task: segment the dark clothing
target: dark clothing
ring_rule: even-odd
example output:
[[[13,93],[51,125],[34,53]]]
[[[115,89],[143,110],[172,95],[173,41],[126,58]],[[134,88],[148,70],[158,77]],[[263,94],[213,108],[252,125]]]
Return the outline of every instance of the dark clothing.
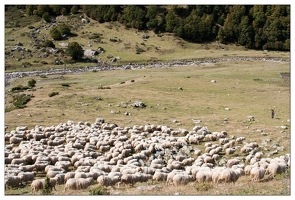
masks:
[[[271,112],[271,117],[274,118],[275,113],[273,109]]]

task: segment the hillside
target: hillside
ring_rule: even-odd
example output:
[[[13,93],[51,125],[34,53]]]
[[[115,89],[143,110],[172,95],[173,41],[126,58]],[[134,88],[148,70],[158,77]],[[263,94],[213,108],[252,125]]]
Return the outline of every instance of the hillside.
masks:
[[[28,15],[25,8],[20,9],[16,6],[7,6],[5,13],[5,71],[26,71],[55,68],[70,67],[83,67],[91,65],[118,65],[128,63],[151,63],[161,61],[165,62],[172,60],[192,60],[200,58],[222,57],[227,56],[229,57],[238,55],[243,56],[266,57],[264,56],[277,57],[276,52],[261,51],[253,53],[247,46],[244,46],[228,41],[226,46],[222,41],[211,40],[210,42],[194,43],[185,40],[177,34],[169,32],[156,32],[155,30],[145,29],[142,30],[135,27],[130,27],[120,21],[100,22],[89,17],[83,11],[88,7],[81,9],[74,14],[69,13],[65,15],[52,16],[52,20],[48,22],[38,15]],[[89,55],[79,60],[73,60],[66,54],[67,46],[72,42],[76,42],[81,46],[84,51],[91,51]],[[50,31],[55,28],[60,26],[64,24],[70,29],[70,34],[66,34],[59,40],[53,40]],[[46,46],[48,41],[52,41],[54,48]]]
[[[57,160],[68,162],[69,166],[58,166],[64,172],[99,169],[106,175],[112,170],[128,167],[138,170],[139,165],[145,169],[138,171],[143,175],[150,168],[167,172],[173,170],[172,161],[178,165],[175,169],[192,174],[192,167],[230,167],[229,160],[238,159],[237,168],[241,168],[238,179],[218,183],[197,181],[195,176],[185,185],[167,185],[165,181],[153,181],[151,176],[145,181],[137,181],[132,184],[112,185],[104,188],[112,195],[250,195],[291,195],[291,168],[290,164],[291,142],[290,51],[254,50],[235,43],[224,44],[216,41],[197,43],[185,40],[170,32],[157,33],[153,30],[143,30],[117,22],[99,22],[88,17],[82,6],[71,15],[72,5],[60,10],[65,15],[58,15],[50,22],[46,21],[48,14],[44,16],[37,12],[46,7],[36,6],[35,13],[24,6],[5,7],[5,81],[9,80],[9,84],[5,85],[5,179],[28,166],[34,173],[34,179],[44,179],[46,175],[45,166],[56,164]],[[255,181],[248,175],[242,173],[246,165],[253,164],[266,167],[272,159],[281,159],[284,170],[272,177],[268,174]],[[98,192],[98,184],[96,180],[86,189],[65,191],[65,182],[61,181],[50,194],[56,195],[90,195],[90,190]],[[5,195],[32,195],[31,181],[5,188]],[[67,53],[67,45],[77,42],[83,51],[90,54],[73,60]],[[64,34],[60,40],[52,39],[51,32],[54,28],[67,32],[67,26],[71,33]],[[215,160],[207,161],[213,147],[220,150],[215,154]],[[162,161],[160,166],[150,164],[157,158]],[[198,137],[198,141],[189,141],[189,136]],[[275,110],[275,117],[271,119],[271,109]],[[226,153],[231,147],[234,152]],[[37,164],[42,169],[37,171]]]

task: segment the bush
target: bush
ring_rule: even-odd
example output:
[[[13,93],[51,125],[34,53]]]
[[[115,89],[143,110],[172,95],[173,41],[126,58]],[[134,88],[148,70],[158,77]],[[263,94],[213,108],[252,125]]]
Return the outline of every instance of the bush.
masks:
[[[26,104],[30,101],[32,96],[28,96],[24,94],[20,94],[22,95],[17,95],[13,97],[13,105],[18,108],[22,108],[26,107]]]
[[[39,78],[47,78],[47,76],[43,74],[39,76],[41,77]]]
[[[51,194],[50,182],[50,178],[46,176],[45,181],[44,188],[42,190],[42,195],[47,195]]]
[[[67,87],[69,87],[69,84],[67,83],[62,83],[62,86]]]
[[[33,87],[35,87],[36,81],[37,80],[31,79],[28,81],[28,86],[32,88]]]
[[[50,47],[55,48],[55,45],[51,40],[47,40],[42,43],[42,47]]]
[[[107,86],[103,86],[101,85],[97,88],[100,89],[111,89],[111,88]]]
[[[99,186],[97,187],[96,187],[92,189],[89,190],[89,195],[110,195],[110,193],[105,187]]]
[[[59,92],[52,92],[47,95],[50,97],[51,97],[55,96],[59,94]]]
[[[199,183],[194,185],[195,189],[198,191],[208,191],[208,190],[213,188],[213,184],[211,183],[206,182],[202,183]]]
[[[11,92],[16,91],[22,91],[26,90],[30,88],[29,86],[24,86],[21,85],[11,88]]]

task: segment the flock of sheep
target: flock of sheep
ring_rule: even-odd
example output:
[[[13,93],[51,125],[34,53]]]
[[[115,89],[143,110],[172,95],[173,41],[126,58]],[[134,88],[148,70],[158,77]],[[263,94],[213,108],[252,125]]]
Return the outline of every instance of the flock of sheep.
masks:
[[[247,142],[245,137],[228,136],[227,131],[215,132],[210,132],[206,126],[196,126],[190,131],[184,129],[174,130],[170,127],[159,125],[150,125],[127,127],[123,128],[113,124],[105,122],[103,118],[97,118],[95,123],[83,122],[76,123],[72,121],[49,127],[37,126],[30,130],[26,127],[18,127],[13,131],[5,133],[5,188],[16,188],[25,184],[31,184],[32,195],[43,189],[45,184],[45,175],[49,178],[51,191],[58,184],[64,184],[64,191],[77,190],[83,190],[94,184],[105,186],[121,187],[121,185],[132,186],[137,183],[163,181],[170,185],[178,186],[194,182],[198,183],[211,182],[215,184],[226,183],[235,183],[242,176],[246,176],[253,181],[259,181],[264,178],[272,178],[277,174],[283,174],[290,166],[290,154],[271,158],[265,157],[257,142]]]

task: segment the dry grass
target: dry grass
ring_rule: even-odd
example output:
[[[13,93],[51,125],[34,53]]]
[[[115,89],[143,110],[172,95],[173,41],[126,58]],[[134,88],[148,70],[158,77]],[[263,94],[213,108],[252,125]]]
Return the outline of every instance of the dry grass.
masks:
[[[25,94],[33,94],[34,98],[28,103],[26,108],[5,113],[5,123],[8,127],[7,131],[11,131],[18,126],[27,126],[30,130],[37,125],[48,126],[57,125],[71,120],[75,122],[86,121],[93,123],[97,117],[101,117],[110,123],[115,123],[121,127],[147,124],[166,125],[175,129],[184,128],[191,130],[195,125],[191,119],[197,119],[202,121],[199,125],[208,126],[210,131],[227,131],[230,136],[246,136],[247,142],[256,141],[260,144],[263,140],[268,138],[286,148],[278,153],[282,155],[291,152],[290,139],[290,80],[279,78],[279,72],[290,72],[290,63],[284,62],[240,61],[229,61],[197,66],[177,67],[171,67],[162,69],[150,68],[135,70],[93,72],[76,75],[52,75],[47,78],[33,77],[37,82],[35,91],[26,91]],[[108,52],[98,58],[102,60],[109,60],[108,56],[121,57],[119,63],[128,62],[149,61],[153,59],[166,60],[231,57],[239,56],[258,57],[290,57],[290,52],[278,52],[246,51],[241,47],[229,45],[226,51],[218,49],[214,43],[205,45],[187,43],[166,34],[161,38],[149,32],[150,37],[147,41],[143,41],[140,34],[134,36],[134,30],[129,30],[119,27],[117,32],[115,24],[112,31],[104,25],[92,22],[79,30],[78,35],[84,31],[95,33],[103,33],[106,43],[93,43],[92,49],[102,46]],[[250,183],[248,178],[242,176],[234,186],[221,185],[209,187],[208,191],[198,190],[193,183],[184,187],[168,187],[163,183],[156,183],[164,188],[159,191],[139,191],[134,187],[110,189],[112,195],[173,195],[177,192],[181,195],[290,195],[289,179],[280,179],[255,183]],[[12,94],[8,90],[12,87],[19,85],[27,85],[29,78],[25,77],[12,82],[10,87],[5,89],[5,107],[9,106]],[[58,186],[55,195],[88,195],[88,191],[79,191],[63,192],[63,186]],[[31,194],[29,186],[17,191],[8,189],[5,194]],[[147,52],[140,54],[135,54],[136,45],[141,46],[142,41],[146,47],[151,47]],[[142,101],[148,106],[142,109],[133,108],[129,105],[136,101]],[[110,43],[109,38],[119,37],[123,43]],[[19,34],[25,30],[17,30],[13,32],[7,29],[5,34]],[[274,120],[270,118],[270,108],[274,108],[276,115]],[[87,45],[88,39],[79,38],[79,43]],[[256,117],[254,122],[246,121],[249,115]],[[47,95],[52,92],[60,92],[52,98]],[[282,133],[280,126],[285,125],[289,128]],[[267,154],[274,149],[270,148],[262,150]],[[110,87],[112,89],[98,89],[102,86]],[[26,43],[28,39],[22,38],[21,42]],[[40,68],[58,67],[49,65]],[[124,112],[131,112],[130,116],[125,115]],[[99,96],[103,100],[95,100]],[[69,87],[61,86],[66,83]],[[217,83],[210,83],[214,79]],[[174,119],[180,123],[173,123]],[[207,186],[198,186],[205,189]],[[178,90],[180,86],[184,90]],[[127,107],[121,106],[126,103]],[[261,132],[267,134],[262,136]],[[224,109],[228,107],[229,111]]]

